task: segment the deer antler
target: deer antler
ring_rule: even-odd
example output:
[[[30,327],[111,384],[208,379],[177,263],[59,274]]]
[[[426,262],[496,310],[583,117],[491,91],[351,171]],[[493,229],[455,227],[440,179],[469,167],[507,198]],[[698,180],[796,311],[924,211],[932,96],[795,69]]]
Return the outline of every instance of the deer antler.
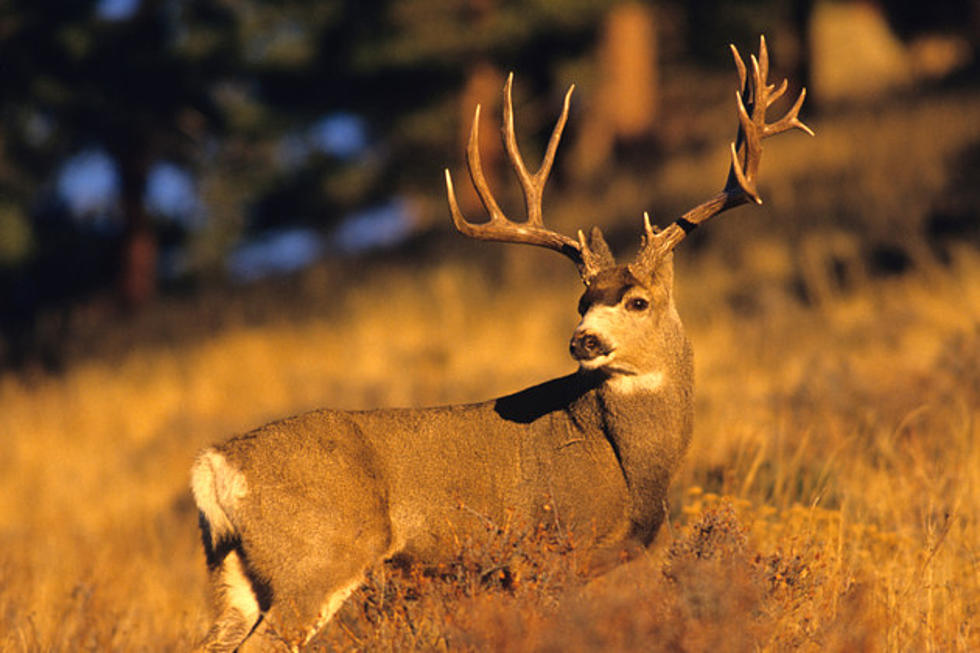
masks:
[[[736,93],[739,127],[735,142],[731,143],[731,165],[725,187],[718,195],[690,210],[662,231],[651,225],[648,214],[644,213],[644,232],[643,245],[635,262],[629,266],[635,274],[651,274],[685,236],[703,222],[720,213],[749,202],[762,203],[757,187],[757,175],[762,152],[762,139],[796,128],[814,136],[813,131],[798,118],[807,90],[802,89],[795,103],[782,118],[772,123],[766,123],[766,113],[769,107],[785,93],[788,84],[786,79],[777,87],[768,83],[769,59],[765,38],[760,36],[759,57],[751,55],[752,73],[748,76],[745,64],[735,46],[730,46],[739,76],[740,88]]]
[[[562,253],[575,263],[586,286],[602,267],[615,264],[598,228],[593,228],[588,242],[580,229],[577,240],[544,227],[542,219],[542,195],[568,115],[574,84],[569,88],[565,96],[562,112],[554,128],[538,171],[532,174],[527,170],[516,141],[512,100],[513,72],[505,84],[502,136],[508,156],[522,187],[528,220],[522,223],[507,219],[494,198],[482,170],[478,141],[480,106],[476,108],[466,151],[471,180],[491,219],[484,223],[470,223],[464,217],[459,209],[449,169],[445,170],[448,201],[453,222],[459,232],[473,238],[492,241],[528,244],[547,248]]]

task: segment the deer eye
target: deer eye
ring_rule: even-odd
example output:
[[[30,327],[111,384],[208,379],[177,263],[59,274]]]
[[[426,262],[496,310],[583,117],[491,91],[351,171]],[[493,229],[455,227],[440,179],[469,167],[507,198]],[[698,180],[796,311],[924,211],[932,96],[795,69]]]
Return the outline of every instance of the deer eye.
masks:
[[[645,299],[640,297],[636,297],[628,301],[626,306],[628,310],[635,311],[643,311],[647,309],[649,305],[648,301]]]

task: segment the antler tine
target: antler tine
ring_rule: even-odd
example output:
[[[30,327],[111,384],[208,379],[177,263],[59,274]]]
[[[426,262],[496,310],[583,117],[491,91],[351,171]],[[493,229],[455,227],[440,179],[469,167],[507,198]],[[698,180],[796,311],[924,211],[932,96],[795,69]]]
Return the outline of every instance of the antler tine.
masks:
[[[774,91],[769,94],[767,101],[767,108],[776,102],[784,94],[788,87],[788,79],[784,78],[781,83],[779,87]],[[770,88],[775,88],[775,85],[770,85]]]
[[[750,55],[752,72],[750,74],[736,46],[730,45],[739,80],[739,89],[736,93],[736,107],[739,125],[735,141],[730,144],[731,163],[727,182],[721,193],[690,210],[668,227],[658,232],[650,228],[645,214],[646,230],[643,247],[632,267],[648,274],[655,270],[666,255],[691,231],[703,222],[724,211],[748,202],[762,203],[756,183],[764,138],[796,128],[813,136],[813,131],[798,118],[805,96],[804,88],[793,106],[783,117],[772,123],[766,123],[766,110],[785,93],[789,83],[785,80],[778,86],[768,83],[770,61],[765,38],[761,35],[758,56]]]
[[[559,142],[566,123],[570,107],[570,103],[572,95],[575,89],[575,84],[571,84],[566,92],[563,102],[563,110],[554,128],[550,138],[540,167],[535,177],[540,177],[542,185],[550,174]]]
[[[765,125],[765,131],[764,136],[766,137],[787,131],[794,128],[798,129],[812,136],[816,135],[812,129],[804,123],[798,118],[798,114],[802,106],[806,96],[806,89],[803,88],[794,104],[781,119],[774,123]]]
[[[488,222],[475,224],[466,220],[459,208],[449,170],[445,171],[448,201],[452,220],[458,231],[467,236],[483,240],[529,244],[555,250],[570,258],[576,265],[584,282],[588,284],[601,268],[612,263],[608,248],[592,249],[581,234],[577,240],[544,227],[541,208],[543,192],[568,115],[574,84],[566,93],[562,112],[554,128],[539,169],[533,174],[529,173],[518,148],[515,134],[512,95],[513,74],[510,73],[504,89],[504,98],[502,136],[510,161],[519,179],[524,195],[527,217],[526,222],[516,222],[507,218],[494,198],[482,170],[478,141],[480,106],[476,107],[466,150],[468,167],[473,184],[490,217]],[[598,237],[593,233],[593,242],[601,241],[601,233]]]
[[[565,95],[562,112],[555,125],[539,169],[533,174],[529,173],[518,146],[515,133],[512,95],[513,73],[509,73],[505,87],[504,94],[505,99],[503,112],[504,116],[502,130],[503,139],[509,158],[522,186],[527,214],[527,223],[536,226],[543,226],[542,217],[542,199],[544,186],[550,173],[559,141],[566,123],[570,105],[571,96],[575,87],[571,85]]]
[[[768,78],[769,66],[769,57],[767,43],[764,34],[760,34],[759,43],[759,56],[760,70],[762,74],[761,79],[762,82],[766,82]]]
[[[746,82],[748,81],[746,77],[747,73],[744,62],[738,50],[734,44],[729,44],[736,66],[739,78],[739,87],[743,92],[747,91]]]
[[[736,103],[739,128],[735,141],[730,144],[731,163],[729,179],[725,190],[733,189],[733,177],[739,188],[747,194],[749,199],[758,204],[762,202],[755,185],[755,178],[759,161],[759,157],[752,155],[757,152],[761,155],[761,137],[756,117],[758,113],[757,108],[765,104],[758,101],[757,97],[752,97],[752,113],[751,117],[745,99],[740,92],[736,91]],[[743,150],[745,161],[744,169],[738,152]],[[760,115],[764,123],[764,107]],[[753,63],[755,67],[755,60],[753,56]]]
[[[479,152],[479,124],[481,109],[481,105],[477,104],[474,112],[474,116],[466,149],[467,163],[473,185],[476,190],[490,217],[490,223],[506,222],[506,218],[495,199],[482,170],[482,164]]]

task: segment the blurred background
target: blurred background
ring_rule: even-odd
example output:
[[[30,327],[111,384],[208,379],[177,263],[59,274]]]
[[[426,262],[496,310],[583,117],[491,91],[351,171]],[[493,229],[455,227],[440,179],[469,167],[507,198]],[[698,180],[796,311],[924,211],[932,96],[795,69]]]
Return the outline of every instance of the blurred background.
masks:
[[[803,118],[818,127],[818,140],[767,158],[780,171],[763,171],[764,197],[772,196],[779,221],[745,219],[700,233],[690,253],[747,242],[746,234],[796,243],[783,278],[805,302],[865,275],[901,273],[948,259],[949,244],[980,244],[980,73],[980,2],[750,0],[735,3],[425,0],[404,3],[134,0],[8,1],[0,13],[0,367],[31,373],[57,372],[77,358],[118,353],[141,341],[173,341],[207,334],[224,325],[327,312],[335,293],[379,257],[412,265],[451,256],[504,256],[500,276],[536,262],[491,248],[469,250],[450,234],[441,170],[453,170],[466,214],[477,221],[483,212],[467,183],[462,153],[474,105],[485,106],[480,142],[492,186],[513,216],[521,211],[497,136],[501,89],[507,72],[515,70],[518,134],[529,162],[538,159],[568,84],[577,84],[572,114],[545,201],[546,221],[567,232],[598,223],[622,250],[635,246],[639,216],[646,209],[662,224],[713,193],[724,182],[726,143],[734,136],[733,71],[727,43],[736,43],[746,57],[767,34],[776,78],[789,77],[791,95],[808,86]]]

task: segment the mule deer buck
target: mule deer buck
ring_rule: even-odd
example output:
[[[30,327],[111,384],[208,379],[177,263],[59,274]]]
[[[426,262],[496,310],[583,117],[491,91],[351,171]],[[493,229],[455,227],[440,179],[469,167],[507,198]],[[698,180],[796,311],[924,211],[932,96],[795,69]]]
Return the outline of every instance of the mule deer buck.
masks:
[[[488,402],[422,409],[388,409],[349,412],[321,410],[278,421],[205,450],[192,467],[192,491],[197,505],[217,618],[201,648],[208,650],[237,649],[266,617],[294,648],[307,643],[362,581],[367,568],[393,556],[433,564],[453,556],[455,537],[485,528],[478,514],[502,523],[506,513],[534,524],[560,514],[563,527],[588,535],[600,547],[649,545],[664,519],[667,485],[689,442],[692,430],[693,356],[674,302],[672,249],[695,227],[721,212],[748,202],[761,203],[756,182],[764,138],[795,128],[813,134],[798,118],[805,91],[783,118],[767,124],[765,112],[787,89],[768,84],[768,57],[764,38],[749,71],[732,45],[741,87],[736,95],[739,126],[725,189],[660,231],[644,215],[643,245],[631,264],[617,265],[599,229],[574,239],[544,227],[541,214],[542,194],[569,111],[571,87],[537,173],[529,173],[519,152],[514,131],[510,76],[504,90],[503,141],[523,190],[528,220],[514,223],[504,215],[486,183],[479,156],[477,105],[466,153],[472,181],[491,219],[473,224],[461,215],[448,169],[445,174],[450,215],[458,231],[475,239],[527,244],[553,249],[573,261],[586,288],[577,306],[582,317],[571,338],[569,351],[579,366],[576,372]]]

